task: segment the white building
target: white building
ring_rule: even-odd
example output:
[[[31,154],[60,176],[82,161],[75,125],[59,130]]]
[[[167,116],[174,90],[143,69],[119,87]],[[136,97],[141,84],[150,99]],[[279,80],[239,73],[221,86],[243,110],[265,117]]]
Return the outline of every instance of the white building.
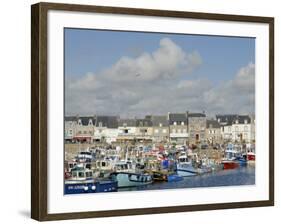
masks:
[[[97,142],[102,142],[111,144],[112,143],[117,141],[118,133],[118,117],[116,116],[96,116],[96,122],[95,127],[94,140]]]
[[[136,123],[136,119],[120,119],[118,122],[118,134],[117,141],[121,142],[134,141],[136,137],[137,127]]]
[[[230,141],[240,143],[253,143],[255,140],[255,121],[254,117],[251,117],[247,115],[217,115],[216,117],[218,122],[222,125],[221,130],[222,137],[224,141]]]

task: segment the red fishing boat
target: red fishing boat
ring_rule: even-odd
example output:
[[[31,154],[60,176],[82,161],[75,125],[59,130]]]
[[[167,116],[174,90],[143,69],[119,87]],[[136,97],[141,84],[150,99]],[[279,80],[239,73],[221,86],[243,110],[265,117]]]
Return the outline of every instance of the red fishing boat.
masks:
[[[250,161],[255,161],[255,153],[253,152],[248,152],[247,155],[247,160]]]
[[[225,150],[225,158],[223,158],[221,162],[223,166],[223,169],[234,169],[238,167],[239,167],[239,163],[236,159],[236,157],[238,153],[234,148],[235,147],[231,144],[229,144]]]

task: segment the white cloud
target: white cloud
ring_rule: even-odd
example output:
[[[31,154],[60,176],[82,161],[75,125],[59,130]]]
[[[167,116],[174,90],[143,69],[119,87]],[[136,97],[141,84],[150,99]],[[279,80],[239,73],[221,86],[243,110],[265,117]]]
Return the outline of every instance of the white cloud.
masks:
[[[231,80],[216,86],[209,79],[203,79],[191,80],[189,75],[199,66],[202,64],[202,60],[198,52],[186,52],[168,38],[160,39],[159,48],[151,53],[145,52],[134,58],[126,57],[121,57],[116,63],[104,70],[96,74],[89,73],[77,80],[66,80],[66,114],[103,114],[107,115],[116,114],[123,116],[143,116],[147,114],[166,114],[167,112],[192,111],[200,111],[204,110],[208,113],[212,114],[219,113],[224,113],[252,112],[254,107],[254,84],[255,66],[251,63],[240,69],[235,77]]]

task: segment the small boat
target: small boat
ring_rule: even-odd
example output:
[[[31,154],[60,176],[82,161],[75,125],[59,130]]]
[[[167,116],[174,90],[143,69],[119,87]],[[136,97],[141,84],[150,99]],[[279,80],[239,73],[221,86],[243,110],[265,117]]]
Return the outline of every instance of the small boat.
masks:
[[[130,187],[134,187],[146,185],[150,184],[154,181],[151,175],[146,173],[138,172],[134,169],[131,162],[122,161],[118,161],[120,162],[115,163],[114,172],[110,174],[110,178],[118,182],[118,188]]]
[[[192,163],[192,159],[189,157],[184,153],[185,154],[180,155],[177,162],[176,167],[177,174],[182,177],[184,177],[193,176],[198,174],[198,170],[194,168],[193,164]]]
[[[250,161],[255,161],[255,153],[253,152],[247,152],[246,157],[247,155],[247,160]]]
[[[228,144],[227,148],[225,150],[225,157],[223,158],[221,162],[223,166],[223,169],[234,169],[238,167],[239,167],[239,163],[236,158],[238,153],[234,148],[233,144]]]
[[[65,179],[64,189],[64,193],[67,194],[73,194],[88,193],[109,192],[113,192],[117,191],[117,181],[111,180],[110,179],[106,180],[98,180],[93,178],[93,171],[89,169],[86,169],[82,167],[74,167],[71,172],[71,176]]]

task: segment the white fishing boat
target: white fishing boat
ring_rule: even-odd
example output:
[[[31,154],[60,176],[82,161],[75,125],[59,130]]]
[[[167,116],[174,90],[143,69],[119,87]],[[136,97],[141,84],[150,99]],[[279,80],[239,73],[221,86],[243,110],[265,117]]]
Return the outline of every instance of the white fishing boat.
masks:
[[[134,187],[146,185],[151,184],[153,181],[152,176],[149,174],[142,173],[140,172],[136,172],[135,166],[130,162],[122,161],[120,161],[116,163],[115,164],[113,173],[111,173],[110,178],[117,181],[118,183],[118,188],[130,187]]]
[[[184,177],[193,176],[197,174],[197,170],[194,167],[192,163],[192,159],[191,157],[186,155],[186,153],[182,153],[178,158],[176,166],[177,174],[180,176]]]

